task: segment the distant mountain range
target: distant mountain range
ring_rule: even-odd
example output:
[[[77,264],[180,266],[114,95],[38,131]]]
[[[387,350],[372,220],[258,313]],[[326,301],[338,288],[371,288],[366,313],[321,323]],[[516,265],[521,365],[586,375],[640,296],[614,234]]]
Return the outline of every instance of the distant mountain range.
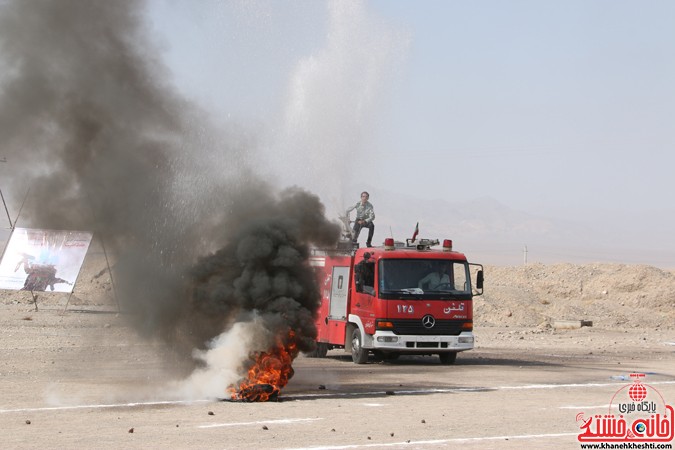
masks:
[[[465,253],[470,260],[487,264],[514,265],[530,262],[552,263],[557,262],[612,262],[632,264],[647,264],[667,268],[675,268],[675,233],[671,232],[675,227],[674,214],[662,213],[660,218],[653,223],[647,222],[645,217],[634,213],[614,214],[596,212],[568,219],[549,217],[512,209],[492,198],[483,197],[467,202],[454,202],[431,198],[422,199],[411,196],[372,190],[378,194],[373,200],[377,217],[375,241],[379,242],[392,234],[396,239],[401,240],[412,237],[417,222],[419,222],[419,237],[453,239],[454,248]],[[649,229],[643,233],[639,229]]]
[[[568,262],[572,263],[605,262],[652,265],[666,269],[675,269],[675,210],[640,212],[630,210],[620,213],[594,211],[565,219],[534,214],[513,209],[489,197],[481,197],[464,203],[432,198],[419,198],[412,195],[401,195],[365,186],[373,195],[371,199],[376,211],[376,230],[374,242],[379,243],[390,236],[402,241],[411,237],[419,221],[419,237],[452,239],[455,250],[465,253],[470,261],[496,265],[518,265],[537,262],[544,263]],[[0,228],[0,253],[9,235],[9,230]],[[327,210],[328,217],[335,214],[335,200]]]

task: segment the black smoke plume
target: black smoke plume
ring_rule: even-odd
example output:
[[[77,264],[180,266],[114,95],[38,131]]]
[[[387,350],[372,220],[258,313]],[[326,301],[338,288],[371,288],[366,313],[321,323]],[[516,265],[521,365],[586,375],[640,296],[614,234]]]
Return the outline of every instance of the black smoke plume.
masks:
[[[324,246],[334,245],[339,232],[339,226],[326,222],[322,205],[317,197],[297,188],[292,188],[281,193],[278,198],[259,196],[249,199],[257,204],[255,210],[244,207],[243,213],[249,216],[247,220],[236,220],[229,224],[230,238],[227,244],[212,255],[202,258],[191,272],[194,280],[193,301],[205,318],[211,317],[215,322],[210,335],[215,331],[222,331],[221,319],[236,319],[238,315],[255,311],[262,316],[268,326],[282,333],[292,329],[296,334],[298,348],[302,351],[312,350],[316,336],[313,313],[319,308],[320,295],[313,274],[307,263],[310,249],[309,242]],[[239,215],[235,211],[232,217],[236,219]]]
[[[187,354],[254,311],[262,316],[270,329],[293,329],[300,334],[300,349],[310,349],[316,333],[312,320],[319,298],[307,261],[310,244],[332,245],[338,237],[338,227],[324,218],[324,207],[316,196],[296,188],[278,193],[255,176],[246,157],[254,150],[254,139],[230,127],[214,127],[206,115],[175,92],[154,43],[143,25],[144,3],[133,0],[20,0],[0,2],[0,131],[3,155],[12,169],[9,191],[16,202],[28,186],[31,192],[20,225],[44,228],[93,230],[115,257],[115,279],[120,303],[143,334],[164,339]]]

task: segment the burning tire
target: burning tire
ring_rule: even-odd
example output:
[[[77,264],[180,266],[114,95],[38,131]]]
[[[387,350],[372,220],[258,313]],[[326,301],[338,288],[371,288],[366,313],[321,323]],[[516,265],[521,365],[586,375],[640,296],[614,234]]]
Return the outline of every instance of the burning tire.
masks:
[[[446,352],[444,353],[440,353],[439,356],[440,363],[443,365],[454,365],[457,357],[457,352]]]
[[[354,363],[359,364],[365,364],[368,360],[368,350],[362,347],[362,340],[361,333],[359,328],[355,328],[352,334],[352,359]]]

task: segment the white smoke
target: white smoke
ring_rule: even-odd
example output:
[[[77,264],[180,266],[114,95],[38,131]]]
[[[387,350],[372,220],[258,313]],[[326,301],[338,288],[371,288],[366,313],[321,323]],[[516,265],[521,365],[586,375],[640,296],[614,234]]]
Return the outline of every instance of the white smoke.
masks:
[[[266,351],[269,340],[269,331],[262,320],[257,316],[249,322],[237,322],[227,331],[213,339],[208,345],[208,350],[194,350],[193,357],[205,365],[194,370],[190,376],[171,387],[171,392],[183,400],[218,399],[231,397],[227,392],[228,387],[236,384],[241,377],[242,368],[249,357],[251,351]]]
[[[386,110],[386,95],[397,77],[408,47],[408,37],[370,13],[363,1],[328,1],[329,17],[325,45],[314,53],[304,57],[298,62],[290,75],[282,121],[271,145],[274,166],[283,168],[282,175],[284,184],[291,183],[298,184],[316,193],[326,202],[330,200],[330,209],[336,207],[341,211],[346,203],[342,200],[345,194],[356,195],[344,189],[358,177],[360,159],[369,149],[379,118]]]

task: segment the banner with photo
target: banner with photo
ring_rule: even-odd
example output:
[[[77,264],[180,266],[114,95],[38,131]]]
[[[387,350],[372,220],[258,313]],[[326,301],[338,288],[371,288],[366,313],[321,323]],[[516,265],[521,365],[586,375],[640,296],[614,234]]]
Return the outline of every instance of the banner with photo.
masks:
[[[15,228],[11,235],[0,265],[0,289],[36,291],[72,292],[74,284],[77,278],[93,236],[91,232]]]

